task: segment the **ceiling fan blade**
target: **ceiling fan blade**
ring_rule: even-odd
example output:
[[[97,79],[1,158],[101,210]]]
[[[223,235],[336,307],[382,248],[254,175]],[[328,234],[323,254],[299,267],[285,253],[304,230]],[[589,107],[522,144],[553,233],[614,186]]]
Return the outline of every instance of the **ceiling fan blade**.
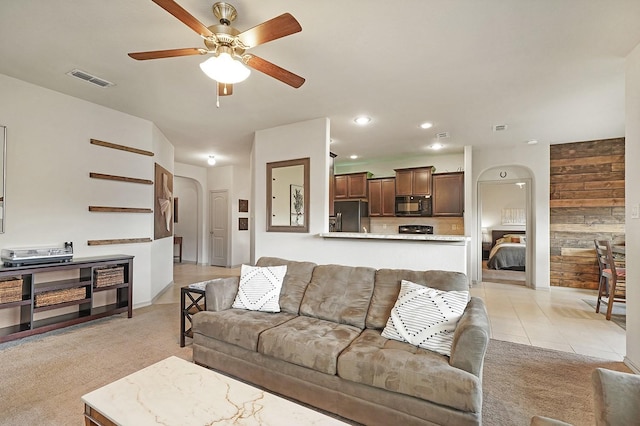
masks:
[[[258,25],[239,34],[237,38],[248,48],[254,47],[261,44],[299,32],[303,29],[298,21],[289,13],[284,14]]]
[[[278,80],[295,88],[299,88],[305,81],[305,79],[272,63],[252,54],[247,54],[242,57],[243,62],[247,65]]]
[[[134,59],[139,60],[144,60],[166,58],[183,56],[198,55],[203,55],[208,53],[207,50],[200,48],[183,48],[181,49],[176,49],[141,52],[130,53],[127,55]]]
[[[221,96],[228,96],[233,94],[233,86],[232,84],[220,83],[218,81],[217,85],[218,91],[218,95]]]
[[[204,38],[211,37],[213,34],[208,28],[178,4],[172,0],[151,0],[164,9],[193,30]]]

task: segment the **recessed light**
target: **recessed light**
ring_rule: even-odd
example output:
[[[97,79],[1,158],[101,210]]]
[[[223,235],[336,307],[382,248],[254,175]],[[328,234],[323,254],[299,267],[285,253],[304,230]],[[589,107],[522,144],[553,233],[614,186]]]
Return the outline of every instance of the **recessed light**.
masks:
[[[443,148],[444,146],[445,145],[438,143],[436,143],[430,146],[430,148],[434,150],[439,150]]]
[[[350,159],[357,159],[358,157],[358,155],[352,155],[351,154]]]
[[[431,122],[424,122],[420,124],[419,127],[423,129],[428,129],[434,126],[433,125]]]
[[[538,143],[538,140],[532,139],[531,140],[527,140],[526,143],[530,145],[534,145]]]
[[[355,123],[361,125],[365,125],[371,122],[371,118],[367,116],[359,116],[354,119],[354,121]]]
[[[211,155],[208,158],[207,163],[210,165],[215,165],[216,163],[216,161],[215,156]]]

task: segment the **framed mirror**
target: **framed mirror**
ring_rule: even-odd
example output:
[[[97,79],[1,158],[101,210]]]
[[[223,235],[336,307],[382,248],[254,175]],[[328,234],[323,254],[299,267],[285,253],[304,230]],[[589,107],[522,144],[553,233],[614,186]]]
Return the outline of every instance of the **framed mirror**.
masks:
[[[5,233],[5,211],[6,175],[6,155],[7,131],[6,126],[0,126],[0,196],[0,233]]]
[[[305,233],[309,231],[309,195],[310,157],[292,160],[267,163],[266,191],[267,195],[267,232],[296,232]]]

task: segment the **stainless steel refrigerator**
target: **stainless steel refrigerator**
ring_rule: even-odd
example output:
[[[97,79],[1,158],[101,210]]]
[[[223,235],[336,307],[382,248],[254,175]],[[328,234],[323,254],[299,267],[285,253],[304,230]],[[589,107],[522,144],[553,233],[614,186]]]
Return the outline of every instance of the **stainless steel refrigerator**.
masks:
[[[338,232],[369,232],[370,220],[368,214],[368,204],[366,201],[356,200],[347,200],[343,201],[334,201],[335,229]]]

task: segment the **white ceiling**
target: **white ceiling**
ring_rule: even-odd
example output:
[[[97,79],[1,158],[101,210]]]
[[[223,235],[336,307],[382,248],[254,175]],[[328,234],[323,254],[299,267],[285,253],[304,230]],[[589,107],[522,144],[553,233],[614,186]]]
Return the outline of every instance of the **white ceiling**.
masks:
[[[320,117],[331,118],[332,149],[343,162],[353,153],[367,159],[424,154],[438,132],[450,132],[445,152],[460,151],[464,145],[516,146],[532,138],[550,144],[624,136],[624,58],[640,41],[640,0],[407,0],[394,2],[376,0],[268,1],[231,0],[239,15],[233,26],[242,31],[288,11],[302,24],[302,32],[253,48],[251,52],[307,79],[298,90],[256,71],[216,108],[215,84],[198,69],[203,56],[137,61],[126,56],[130,52],[204,46],[197,34],[150,0],[1,0],[0,5],[0,73],[153,121],[174,145],[176,162],[205,166],[208,155],[216,155],[219,165],[248,163],[253,131]],[[179,4],[207,26],[217,22],[211,12],[212,0],[178,0]],[[113,88],[102,89],[64,74],[75,67],[117,84]],[[354,125],[353,118],[359,114],[370,115],[374,120],[367,128]],[[491,130],[495,124],[508,124],[508,131],[496,133]],[[417,127],[422,121],[433,121],[434,127],[426,131]]]

